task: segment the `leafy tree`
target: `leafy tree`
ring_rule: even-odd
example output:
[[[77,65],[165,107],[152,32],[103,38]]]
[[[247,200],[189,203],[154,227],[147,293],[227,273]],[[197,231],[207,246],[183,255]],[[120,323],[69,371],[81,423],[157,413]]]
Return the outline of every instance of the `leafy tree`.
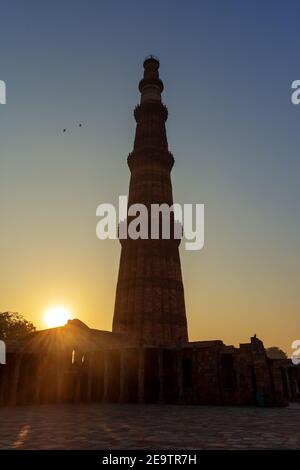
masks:
[[[267,356],[271,359],[287,359],[287,354],[282,350],[278,347],[274,346],[266,349]]]
[[[17,312],[0,312],[0,339],[6,341],[14,340],[18,340],[26,335],[35,331],[36,329],[34,325],[30,322],[25,319],[22,315]]]

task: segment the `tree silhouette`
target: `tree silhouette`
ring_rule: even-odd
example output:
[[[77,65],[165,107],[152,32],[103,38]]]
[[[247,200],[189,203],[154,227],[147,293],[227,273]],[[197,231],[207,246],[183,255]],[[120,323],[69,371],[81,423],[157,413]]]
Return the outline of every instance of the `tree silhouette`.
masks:
[[[6,341],[12,340],[16,340],[20,339],[26,335],[35,331],[36,329],[32,322],[26,320],[22,315],[17,312],[0,312],[0,339]]]
[[[282,350],[278,347],[274,346],[266,349],[267,356],[271,359],[287,359],[287,354]]]

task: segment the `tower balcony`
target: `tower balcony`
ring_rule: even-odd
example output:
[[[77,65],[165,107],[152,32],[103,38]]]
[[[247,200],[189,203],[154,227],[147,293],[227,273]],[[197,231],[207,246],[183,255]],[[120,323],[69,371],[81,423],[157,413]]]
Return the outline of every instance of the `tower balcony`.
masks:
[[[140,149],[136,149],[128,155],[127,162],[129,168],[131,172],[137,167],[141,167],[150,163],[159,167],[163,167],[170,171],[171,171],[175,161],[172,153],[167,150],[167,152],[163,147],[161,150],[156,146],[149,146],[145,147],[141,147]]]
[[[166,106],[160,102],[158,101],[148,101],[143,103],[136,106],[134,110],[134,115],[136,122],[140,122],[141,120],[145,118],[149,118],[150,115],[155,115],[161,117],[161,118],[164,122],[167,120],[168,116],[168,110]]]

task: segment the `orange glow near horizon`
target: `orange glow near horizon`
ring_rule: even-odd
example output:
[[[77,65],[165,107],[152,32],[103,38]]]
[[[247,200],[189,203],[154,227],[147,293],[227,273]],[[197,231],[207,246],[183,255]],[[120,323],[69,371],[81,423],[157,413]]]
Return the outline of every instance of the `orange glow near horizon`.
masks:
[[[50,307],[45,313],[44,316],[44,322],[49,328],[53,328],[65,325],[70,318],[71,320],[71,314],[69,310],[62,306],[58,305]]]

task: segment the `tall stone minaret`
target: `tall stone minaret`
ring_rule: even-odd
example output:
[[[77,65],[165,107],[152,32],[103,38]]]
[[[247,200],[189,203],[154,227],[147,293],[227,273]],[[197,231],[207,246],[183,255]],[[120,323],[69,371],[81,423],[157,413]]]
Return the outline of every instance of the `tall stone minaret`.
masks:
[[[181,268],[178,248],[180,240],[173,238],[167,240],[160,237],[159,239],[124,239],[120,240],[122,246],[116,294],[113,324],[113,332],[122,333],[144,344],[163,345],[188,341],[187,325]],[[134,109],[134,116],[137,123],[133,152],[128,155],[128,164],[131,174],[128,204],[141,203],[150,208],[150,204],[173,204],[173,199],[170,173],[174,163],[173,155],[169,152],[165,125],[168,115],[167,108],[161,103],[161,94],[163,90],[163,84],[159,77],[159,61],[150,55],[144,62],[144,76],[139,85],[141,96],[140,104]]]

